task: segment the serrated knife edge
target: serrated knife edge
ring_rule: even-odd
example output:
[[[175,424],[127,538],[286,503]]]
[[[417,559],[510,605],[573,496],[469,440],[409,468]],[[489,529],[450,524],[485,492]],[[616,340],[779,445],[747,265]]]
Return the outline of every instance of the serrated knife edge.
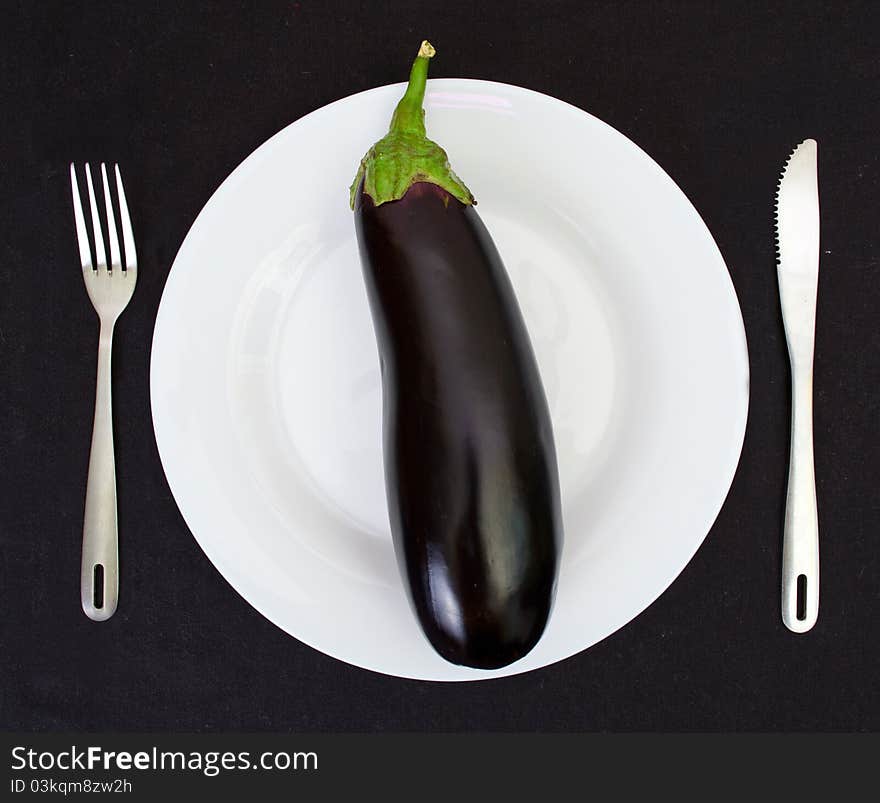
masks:
[[[808,138],[795,148],[784,165],[777,188],[775,210],[777,246],[777,271],[781,303],[787,338],[792,359],[801,362],[812,360],[815,325],[815,314],[819,259],[819,213],[817,167],[817,142]]]

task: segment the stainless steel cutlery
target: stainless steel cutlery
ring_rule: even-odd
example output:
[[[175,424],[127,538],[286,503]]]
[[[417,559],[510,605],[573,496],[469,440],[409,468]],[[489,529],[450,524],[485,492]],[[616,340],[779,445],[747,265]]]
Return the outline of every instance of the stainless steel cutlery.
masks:
[[[813,364],[819,255],[819,214],[816,141],[808,138],[796,148],[783,169],[776,198],[776,222],[778,246],[777,272],[783,318],[791,366],[792,408],[791,413],[791,445],[783,539],[782,578],[782,618],[787,628],[798,633],[806,632],[817,622],[819,601],[819,539],[813,445]]]
[[[112,337],[116,321],[131,299],[137,279],[137,264],[133,233],[119,165],[114,166],[122,245],[121,249],[106,167],[102,162],[101,171],[109,249],[109,260],[105,250],[90,166],[84,165],[95,255],[92,259],[88,232],[74,164],[70,164],[70,173],[74,214],[83,278],[87,292],[100,321],[95,410],[89,464],[84,517],[81,574],[81,601],[84,612],[93,620],[102,621],[112,616],[117,607],[119,575],[116,483],[112,415],[111,376]]]

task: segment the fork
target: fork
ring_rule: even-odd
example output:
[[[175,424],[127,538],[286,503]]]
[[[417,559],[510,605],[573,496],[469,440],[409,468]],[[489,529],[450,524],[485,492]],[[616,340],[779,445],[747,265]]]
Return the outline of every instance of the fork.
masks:
[[[131,299],[137,278],[137,267],[133,234],[119,166],[114,165],[125,265],[120,250],[106,167],[102,162],[101,168],[109,242],[109,264],[105,250],[90,167],[86,162],[85,172],[94,240],[95,261],[93,265],[74,163],[70,163],[70,170],[74,215],[84,283],[100,322],[95,411],[90,453],[84,516],[81,574],[81,604],[87,616],[96,621],[108,620],[116,610],[118,601],[118,543],[117,504],[111,397],[111,369],[112,337],[116,321]]]

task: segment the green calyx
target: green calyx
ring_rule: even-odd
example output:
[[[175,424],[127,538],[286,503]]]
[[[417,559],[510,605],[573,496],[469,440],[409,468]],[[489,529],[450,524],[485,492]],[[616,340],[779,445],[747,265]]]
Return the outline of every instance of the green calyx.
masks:
[[[353,209],[357,190],[363,178],[363,192],[371,197],[375,205],[400,199],[414,183],[425,182],[437,184],[463,203],[469,205],[475,203],[472,194],[451,169],[446,152],[438,145],[426,137],[423,105],[429,61],[436,51],[428,42],[424,40],[412,67],[406,92],[395,109],[388,134],[373,145],[360,162],[359,169],[350,189],[350,202]]]

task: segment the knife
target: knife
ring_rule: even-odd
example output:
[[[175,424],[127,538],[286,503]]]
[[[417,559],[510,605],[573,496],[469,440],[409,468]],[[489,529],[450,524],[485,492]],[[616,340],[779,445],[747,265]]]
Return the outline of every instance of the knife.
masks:
[[[808,138],[796,148],[783,168],[776,198],[776,223],[778,246],[777,271],[782,313],[791,367],[792,408],[791,415],[791,445],[783,539],[782,578],[782,620],[792,632],[803,633],[811,629],[817,620],[819,597],[819,539],[813,448],[812,396],[816,306],[819,259],[819,214],[816,141]]]

